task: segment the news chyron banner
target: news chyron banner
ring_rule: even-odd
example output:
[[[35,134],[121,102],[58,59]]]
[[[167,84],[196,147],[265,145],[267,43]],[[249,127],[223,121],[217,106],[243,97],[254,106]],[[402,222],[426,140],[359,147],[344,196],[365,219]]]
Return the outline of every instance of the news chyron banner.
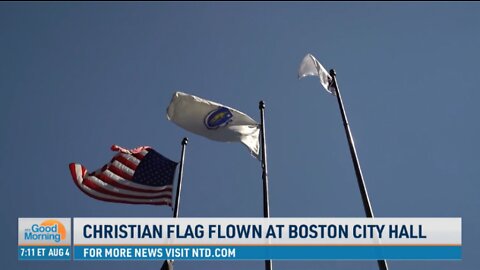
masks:
[[[18,260],[71,260],[71,218],[18,218]]]
[[[348,260],[352,259],[367,260],[385,259],[408,260],[461,260],[461,218],[273,218],[96,218],[74,218],[74,255],[73,260],[163,260],[167,259],[184,260],[263,260],[267,259],[282,260]]]

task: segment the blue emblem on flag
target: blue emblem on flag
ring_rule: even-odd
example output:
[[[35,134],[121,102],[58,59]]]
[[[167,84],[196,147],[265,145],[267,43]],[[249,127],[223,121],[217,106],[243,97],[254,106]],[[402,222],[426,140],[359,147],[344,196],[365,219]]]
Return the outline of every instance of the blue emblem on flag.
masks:
[[[228,123],[232,121],[232,119],[233,115],[228,108],[222,107],[220,107],[210,112],[209,112],[205,118],[204,123],[208,130],[209,129],[216,129],[220,127],[228,125]]]

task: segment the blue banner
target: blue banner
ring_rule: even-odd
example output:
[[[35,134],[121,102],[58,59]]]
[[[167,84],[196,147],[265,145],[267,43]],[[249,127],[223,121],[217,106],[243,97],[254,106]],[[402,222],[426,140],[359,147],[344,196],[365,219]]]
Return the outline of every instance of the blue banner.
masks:
[[[71,260],[71,246],[18,246],[18,259],[21,260]]]
[[[373,260],[377,259],[400,260],[415,260],[419,259],[426,260],[461,260],[461,246],[348,246],[74,246],[74,260],[163,260],[167,259],[184,260],[263,260],[267,259],[282,260]]]

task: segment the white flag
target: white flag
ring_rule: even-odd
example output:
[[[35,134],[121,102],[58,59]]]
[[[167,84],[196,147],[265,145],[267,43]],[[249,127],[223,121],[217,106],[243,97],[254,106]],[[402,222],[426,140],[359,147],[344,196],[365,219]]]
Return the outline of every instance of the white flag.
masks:
[[[240,142],[247,146],[254,156],[259,157],[259,124],[249,116],[237,110],[212,101],[206,100],[195,96],[180,92],[176,92],[173,96],[170,104],[167,109],[167,118],[179,126],[189,131],[205,137],[212,140],[226,142]]]
[[[331,85],[332,81],[332,77],[330,75],[326,70],[315,57],[311,54],[307,54],[303,59],[300,65],[298,73],[298,78],[301,79],[307,76],[317,76],[320,78],[320,82],[327,92],[332,93],[330,94],[335,94],[335,88]]]

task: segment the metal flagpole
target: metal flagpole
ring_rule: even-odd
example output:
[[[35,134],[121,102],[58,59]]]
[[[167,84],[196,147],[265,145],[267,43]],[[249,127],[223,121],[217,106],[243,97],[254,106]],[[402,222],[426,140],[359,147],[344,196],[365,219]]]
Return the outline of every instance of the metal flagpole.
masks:
[[[177,218],[179,213],[180,199],[181,190],[182,186],[183,175],[183,171],[185,156],[186,145],[188,144],[188,138],[186,137],[182,139],[182,144],[181,159],[179,165],[179,171],[177,184],[174,209],[173,218]],[[174,260],[165,260],[164,264],[162,265],[161,270],[172,270],[173,268],[173,264]]]
[[[265,122],[264,117],[265,103],[262,101],[259,102],[259,107],[261,119],[261,130],[260,128],[261,136],[261,141],[262,163],[263,195],[263,206],[264,218],[270,218],[269,209],[269,203],[268,180],[267,156],[266,147]],[[265,270],[272,270],[273,268],[272,264],[272,260],[265,260]]]
[[[182,185],[183,175],[183,171],[185,155],[186,146],[188,143],[188,138],[184,137],[182,141],[182,145],[181,158],[179,166],[178,182],[177,183],[176,196],[174,209],[173,218],[177,218],[178,216],[180,201],[180,197]]]
[[[358,185],[359,187],[363,203],[364,210],[367,217],[371,218],[375,217],[374,216],[372,208],[365,183],[361,169],[354,142],[343,103],[343,102],[336,78],[336,73],[334,69],[330,69],[330,74],[333,80],[332,83],[336,91],[336,95],[339,107],[342,117],[345,131],[349,146],[351,156],[354,167]],[[388,270],[388,266],[386,260],[377,260],[379,269],[384,270]]]

